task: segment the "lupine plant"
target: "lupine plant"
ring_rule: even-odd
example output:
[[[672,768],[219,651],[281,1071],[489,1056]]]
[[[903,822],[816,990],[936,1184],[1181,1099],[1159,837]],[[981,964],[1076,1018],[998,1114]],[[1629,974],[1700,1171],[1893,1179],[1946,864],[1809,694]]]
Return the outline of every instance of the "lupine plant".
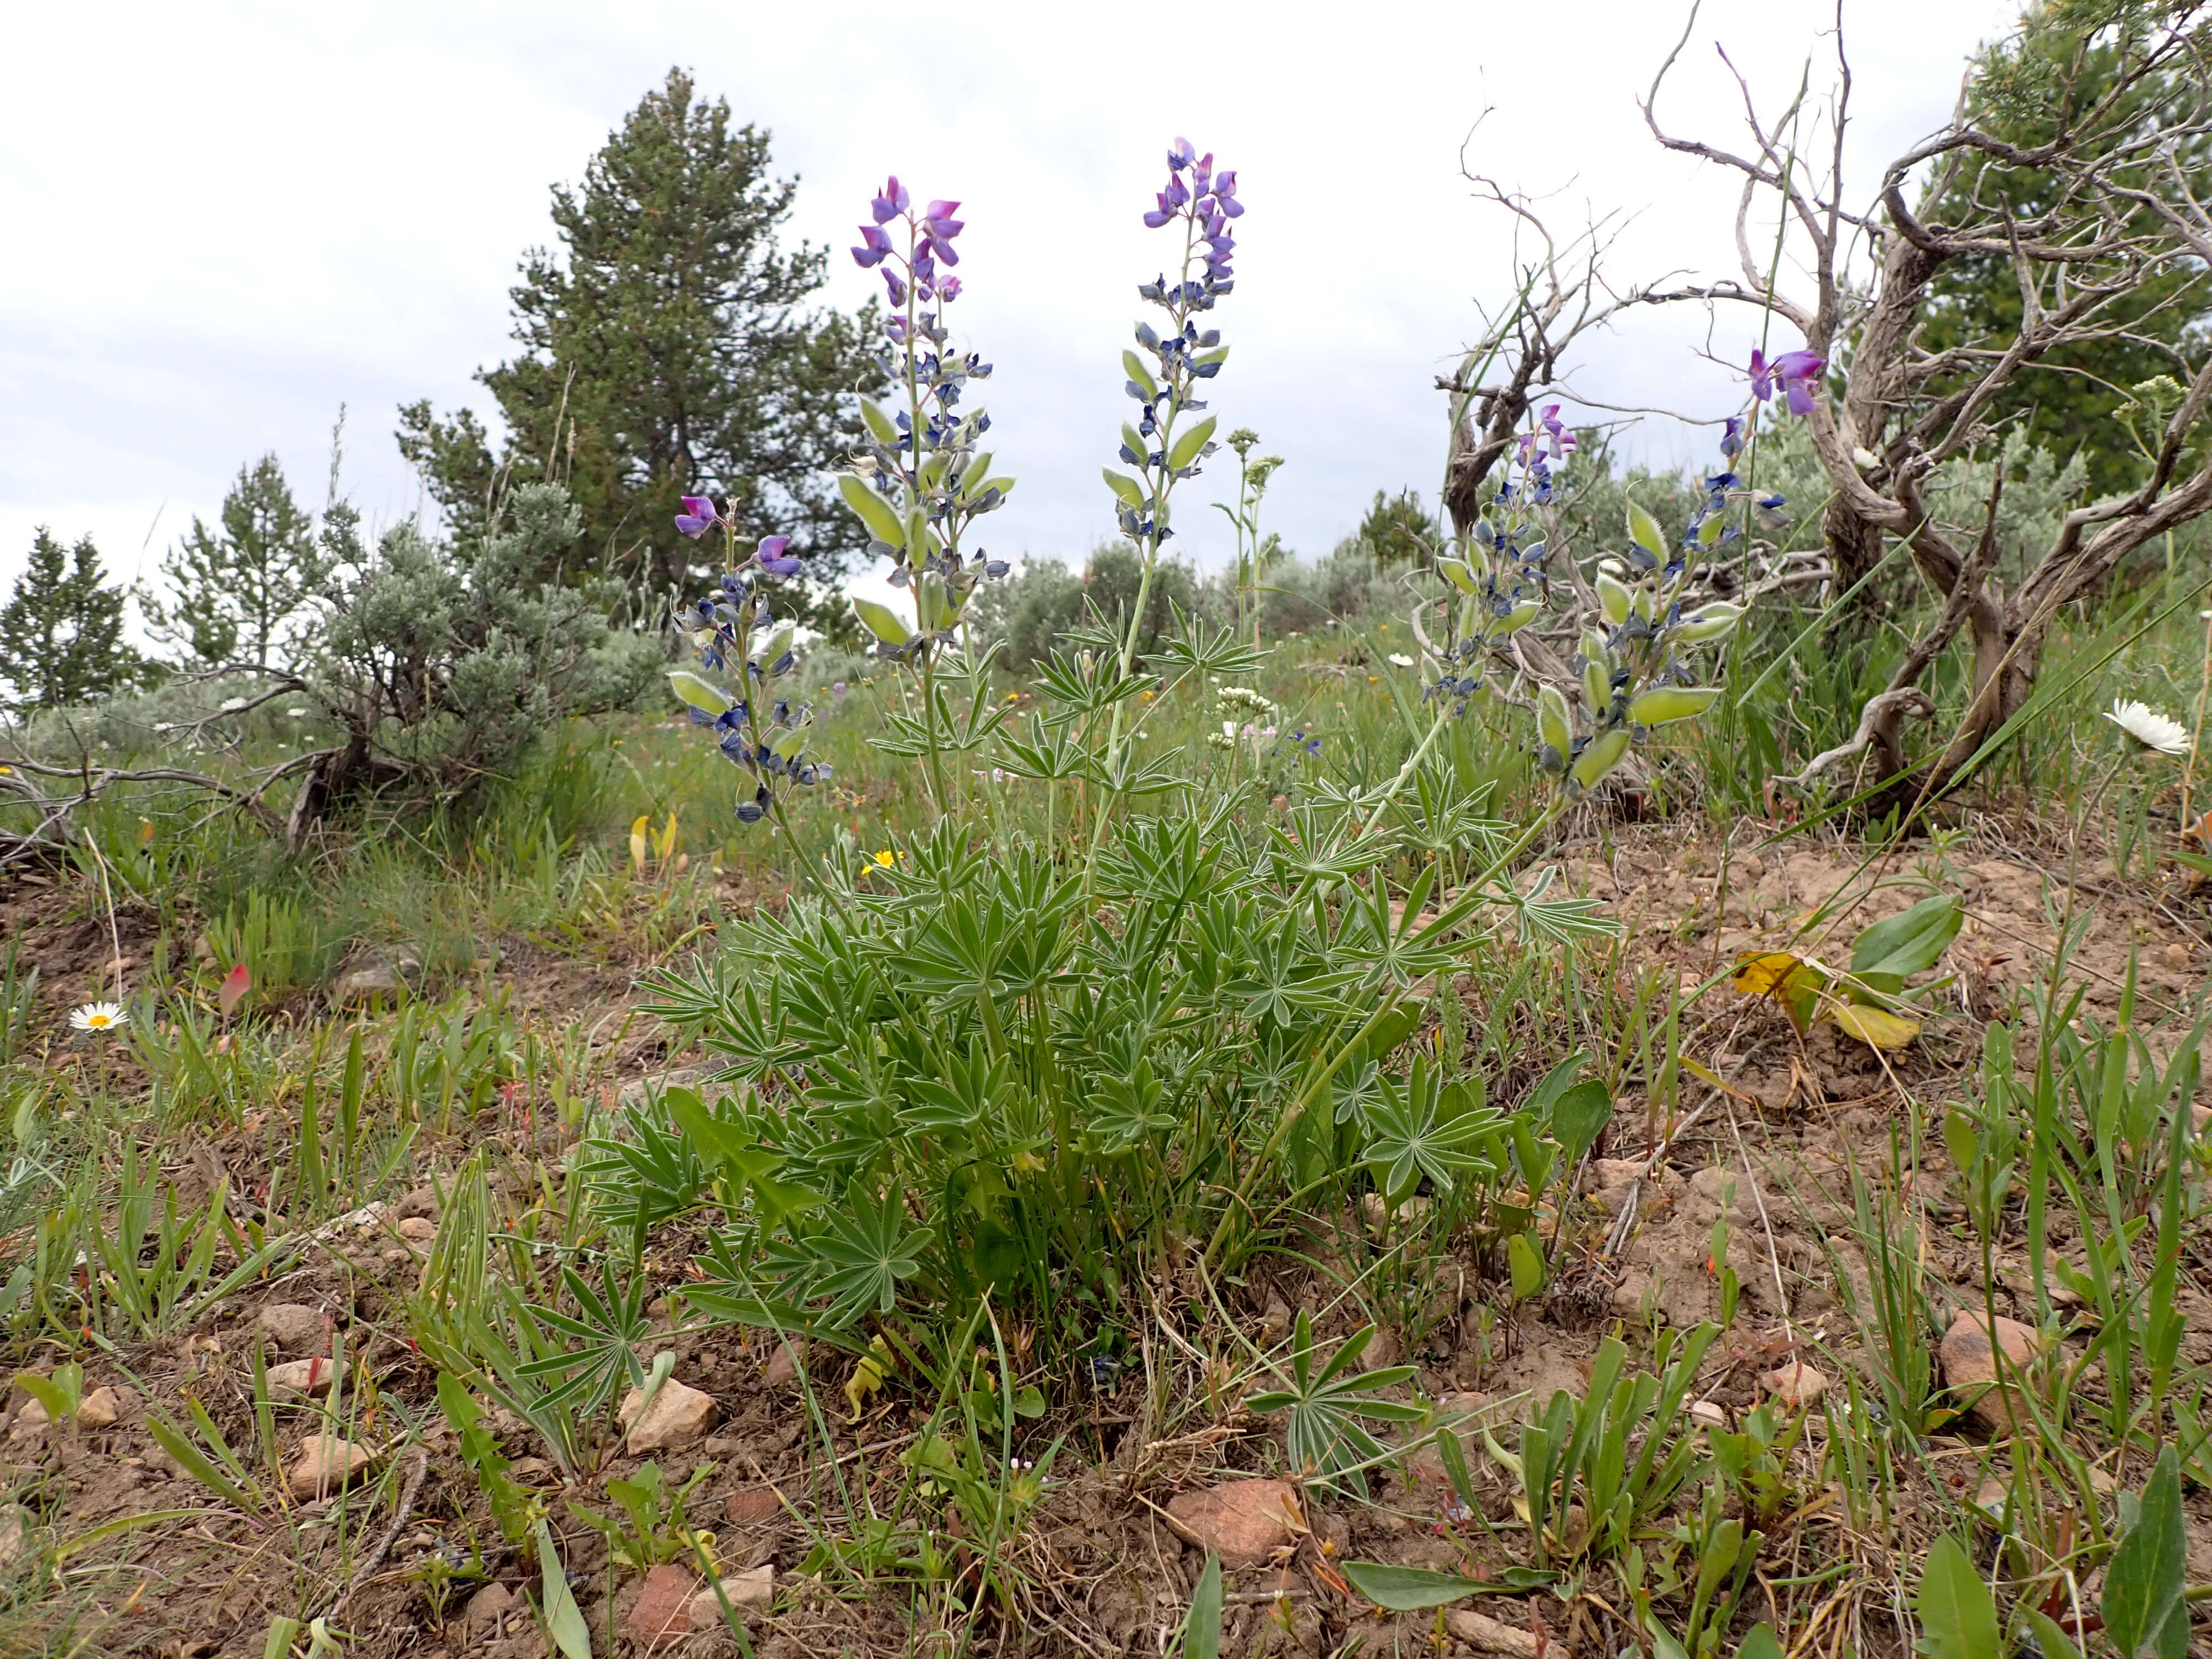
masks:
[[[687,1300],[709,1316],[810,1332],[884,1364],[928,1370],[936,1334],[988,1302],[1036,1323],[1038,1357],[1084,1376],[1113,1362],[1140,1277],[1194,1248],[1211,1268],[1231,1272],[1305,1216],[1422,1200],[1433,1241],[1498,1249],[1531,1220],[1505,1196],[1569,1165],[1543,1109],[1498,1110],[1480,1084],[1405,1054],[1430,992],[1506,905],[1531,939],[1590,932],[1584,903],[1498,882],[1512,858],[1651,728],[1703,707],[1679,653],[1732,626],[1735,611],[1697,605],[1685,567],[1643,522],[1631,525],[1637,577],[1588,582],[1559,546],[1552,510],[1577,441],[1553,405],[1531,427],[1492,522],[1445,555],[1443,640],[1415,629],[1429,656],[1429,725],[1394,776],[1375,787],[1347,787],[1302,726],[1281,746],[1301,767],[1281,816],[1253,823],[1243,750],[1276,721],[1273,707],[1244,684],[1258,652],[1188,617],[1154,655],[1139,655],[1141,617],[1182,485],[1212,450],[1215,419],[1200,396],[1227,356],[1208,316],[1231,288],[1237,178],[1179,138],[1147,226],[1180,234],[1180,261],[1139,290],[1161,318],[1139,324],[1121,366],[1133,404],[1111,483],[1117,525],[1144,562],[1136,615],[1093,620],[1042,672],[1027,734],[1000,733],[966,603],[997,564],[969,544],[974,522],[1006,497],[979,445],[988,420],[961,398],[988,366],[950,347],[957,203],[916,207],[896,179],[878,196],[854,258],[883,274],[893,306],[885,366],[904,406],[866,409],[870,447],[841,487],[915,605],[913,617],[855,599],[880,653],[915,670],[922,707],[892,721],[892,739],[929,761],[939,824],[882,859],[845,847],[790,907],[723,927],[719,954],[697,973],[661,976],[656,1011],[724,1060],[720,1083],[670,1121],[690,1156],[629,1160],[639,1225],[701,1207],[722,1215]],[[1586,601],[1583,733],[1565,731],[1560,693],[1544,693],[1544,759],[1562,779],[1550,805],[1511,846],[1435,744],[1455,715],[1523,673],[1513,644],[1566,588]],[[1182,754],[1137,755],[1142,708],[1189,693],[1206,697],[1238,763],[1194,778]],[[1045,793],[1041,838],[948,794],[939,757],[988,741],[1008,786]],[[704,644],[772,674],[781,652],[747,651],[777,548],[756,552]],[[1458,854],[1424,826],[1480,823],[1479,874],[1445,893]],[[946,675],[969,681],[974,711],[963,724],[940,688]],[[701,713],[729,725],[750,716],[710,700]]]
[[[985,410],[960,408],[966,387],[992,374],[979,353],[953,351],[945,311],[961,294],[957,240],[964,228],[956,200],[935,199],[917,211],[908,189],[893,175],[871,204],[871,222],[860,227],[862,242],[851,250],[857,264],[881,272],[893,311],[884,325],[887,344],[880,366],[901,397],[893,410],[863,398],[861,412],[870,441],[866,454],[838,481],[845,501],[870,533],[870,554],[893,561],[890,582],[911,593],[915,612],[911,624],[890,606],[855,593],[851,604],[880,655],[912,664],[921,680],[922,715],[918,750],[927,756],[933,793],[941,810],[948,805],[939,753],[942,736],[952,728],[951,710],[940,705],[937,666],[965,634],[969,603],[980,580],[1005,576],[1010,565],[962,542],[975,520],[1002,505],[1015,480],[992,472],[992,455],[978,447],[991,422]],[[989,731],[972,717],[953,747],[972,749]]]

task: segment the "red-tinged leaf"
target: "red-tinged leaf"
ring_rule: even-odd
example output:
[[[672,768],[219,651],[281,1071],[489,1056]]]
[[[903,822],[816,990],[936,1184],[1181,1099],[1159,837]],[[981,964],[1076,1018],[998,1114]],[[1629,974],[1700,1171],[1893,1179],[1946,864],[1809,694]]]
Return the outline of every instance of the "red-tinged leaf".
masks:
[[[226,1017],[231,1014],[252,987],[252,978],[248,967],[242,962],[234,967],[219,989],[217,999],[220,1012]]]

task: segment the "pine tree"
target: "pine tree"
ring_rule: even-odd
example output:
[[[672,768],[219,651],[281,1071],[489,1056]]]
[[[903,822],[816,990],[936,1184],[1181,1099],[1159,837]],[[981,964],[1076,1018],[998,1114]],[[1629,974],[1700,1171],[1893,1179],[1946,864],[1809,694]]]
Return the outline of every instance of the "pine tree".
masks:
[[[319,590],[327,571],[309,514],[298,507],[274,453],[242,467],[220,511],[220,533],[195,517],[189,535],[163,563],[162,596],[141,588],[139,599],[152,637],[185,650],[194,666],[210,667],[240,659],[262,666],[285,665],[297,622]]]
[[[0,615],[0,678],[12,688],[15,709],[55,708],[88,702],[131,684],[143,665],[137,653],[122,641],[125,595],[120,586],[106,585],[95,545],[88,535],[68,550],[41,526],[27,563]]]
[[[588,165],[581,188],[555,187],[552,215],[562,247],[528,252],[512,295],[519,356],[477,377],[497,398],[507,437],[497,456],[471,411],[441,421],[426,400],[402,408],[398,440],[462,540],[483,533],[496,495],[514,483],[542,478],[562,482],[584,519],[579,556],[592,567],[661,587],[704,577],[699,550],[672,527],[684,493],[714,495],[747,535],[790,534],[815,577],[836,575],[862,541],[851,516],[838,509],[829,474],[860,441],[854,392],[877,386],[872,307],[857,319],[805,305],[824,280],[823,250],[779,246],[796,182],[770,173],[769,134],[750,125],[732,127],[727,101],[698,98],[690,76],[672,69],[665,85],[647,95]]]

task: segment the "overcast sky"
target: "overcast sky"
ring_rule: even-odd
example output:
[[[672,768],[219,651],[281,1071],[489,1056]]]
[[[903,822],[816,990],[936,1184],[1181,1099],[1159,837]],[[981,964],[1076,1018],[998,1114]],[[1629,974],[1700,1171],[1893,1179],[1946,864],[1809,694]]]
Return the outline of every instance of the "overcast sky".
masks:
[[[1550,198],[1563,223],[1590,211],[1632,216],[1613,262],[1621,281],[1729,267],[1733,185],[1650,141],[1635,104],[1682,27],[1686,8],[1642,0],[1540,6],[1463,0],[1187,6],[973,4],[924,10],[736,0],[718,3],[145,4],[14,7],[0,72],[0,580],[12,576],[38,524],[70,539],[89,532],[123,574],[149,571],[197,514],[211,519],[240,464],[273,449],[310,505],[322,502],[333,418],[348,406],[344,488],[379,524],[416,510],[421,495],[391,441],[396,404],[418,397],[493,411],[471,374],[509,352],[507,292],[523,249],[550,240],[547,187],[577,177],[613,125],[674,64],[774,134],[776,166],[801,178],[793,234],[838,248],[830,298],[852,304],[875,283],[842,254],[884,172],[964,204],[960,325],[998,368],[986,389],[1001,465],[1020,479],[991,550],[1079,557],[1112,523],[1098,466],[1112,458],[1134,285],[1164,264],[1163,238],[1140,227],[1170,137],[1184,132],[1241,173],[1237,291],[1214,315],[1236,349],[1212,398],[1224,427],[1248,423],[1286,459],[1268,506],[1291,546],[1317,555],[1352,528],[1376,489],[1436,488],[1444,440],[1435,377],[1474,328],[1474,302],[1509,286],[1505,222],[1473,200],[1461,153],[1474,168]],[[1966,53],[2014,15],[2012,0],[1847,0],[1858,194],[1869,191],[1881,161],[1945,117]],[[1705,7],[1660,109],[1675,128],[1735,143],[1742,127],[1717,42],[1777,105],[1812,58],[1819,85],[1831,74],[1832,0],[1719,0]],[[1584,363],[1577,384],[1589,398],[1717,416],[1741,394],[1698,351],[1740,359],[1757,335],[1754,316],[1639,313]],[[1680,426],[1632,439],[1656,461],[1704,459]],[[1185,510],[1186,550],[1218,562],[1225,525]]]

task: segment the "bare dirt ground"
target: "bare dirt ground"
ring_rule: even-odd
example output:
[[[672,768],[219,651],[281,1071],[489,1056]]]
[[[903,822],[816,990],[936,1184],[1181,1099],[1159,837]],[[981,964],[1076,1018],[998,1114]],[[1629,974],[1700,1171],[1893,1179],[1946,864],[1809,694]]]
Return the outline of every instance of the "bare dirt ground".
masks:
[[[1907,1095],[1939,1103],[1978,1059],[1983,1023],[2010,1015],[2042,974],[2068,912],[2066,848],[1992,820],[1870,872],[1886,883],[1793,947],[1844,958],[1852,933],[1940,884],[1961,895],[1969,918],[1945,965],[1953,976],[1919,1042],[1885,1057],[1820,1024],[1802,1038],[1776,1006],[1731,993],[1724,977],[1739,951],[1772,949],[1859,872],[1852,848],[1802,838],[1760,849],[1768,825],[1747,823],[1731,840],[1650,825],[1567,848],[1568,873],[1627,930],[1623,973],[1658,970],[1702,995],[1682,1013],[1683,1048],[1721,1086],[1688,1079],[1668,1122],[1629,1097],[1562,1225],[1572,1262],[1540,1299],[1510,1308],[1495,1259],[1468,1257],[1412,1345],[1386,1328],[1370,1359],[1415,1364],[1420,1393],[1471,1425],[1515,1421],[1562,1388],[1578,1392],[1601,1336],[1717,1316],[1708,1237],[1723,1214],[1742,1245],[1742,1305],[1707,1365],[1701,1396],[1725,1414],[1753,1405],[1793,1356],[1832,1370],[1856,1363],[1835,1278],[1867,1272],[1850,1241],[1850,1166],[1882,1158]],[[11,1618],[23,1651],[258,1656],[273,1616],[321,1610],[355,1655],[522,1659],[547,1650],[525,1598],[540,1589],[501,1547],[453,1440],[432,1407],[434,1372],[404,1334],[441,1181],[475,1145],[493,1147],[504,1190],[517,1197],[558,1182],[562,1133],[520,1107],[459,1139],[417,1141],[415,1190],[163,1345],[89,1354],[85,1389],[113,1389],[112,1422],[41,1425],[21,1389],[0,1409],[0,1474],[57,1538],[92,1538],[66,1558],[63,1593]],[[1158,1286],[1162,1318],[1129,1366],[1055,1414],[1065,1439],[1052,1492],[1014,1548],[1031,1594],[1021,1629],[985,1613],[976,1638],[1006,1652],[1156,1655],[1181,1617],[1202,1556],[1187,1539],[1191,1497],[1279,1470],[1281,1430],[1210,1386],[1188,1317],[1201,1286]],[[896,1492],[921,1409],[890,1388],[849,1422],[839,1401],[851,1362],[823,1349],[806,1357],[822,1415],[810,1413],[787,1354],[729,1332],[671,1336],[676,1378],[712,1397],[712,1422],[657,1456],[665,1469],[710,1468],[692,1503],[726,1576],[770,1567],[778,1605],[744,1613],[756,1649],[770,1656],[915,1650],[906,1590],[860,1595],[797,1574],[821,1527],[842,1528],[857,1488]],[[1224,1652],[1237,1655],[1413,1651],[1613,1652],[1621,1636],[1579,1604],[1565,1626],[1534,1627],[1559,1604],[1503,1596],[1474,1603],[1529,1644],[1424,1615],[1376,1616],[1346,1590],[1337,1564],[1353,1558],[1475,1572],[1510,1564],[1458,1503],[1431,1451],[1378,1473],[1370,1503],[1314,1492],[1238,1514],[1254,1547],[1232,1556]],[[179,1416],[196,1401],[236,1446],[253,1442],[252,1352],[299,1358],[344,1332],[366,1441],[404,1444],[374,1504],[344,1495],[276,1501],[258,1517],[214,1500],[147,1431],[149,1404]],[[2178,880],[2120,880],[2102,860],[2079,872],[2073,907],[2087,926],[2072,959],[2093,1013],[2109,1019],[2133,969],[2142,1018],[2189,1004],[2212,964],[2206,902]],[[573,1518],[568,1498],[605,1508],[603,1486],[565,1491],[520,1424],[493,1419],[520,1477],[540,1489],[598,1652],[735,1652],[727,1632],[679,1626],[654,1645],[639,1639],[650,1580],[610,1570],[604,1540]],[[59,887],[0,889],[0,927],[42,971],[43,1018],[102,988],[118,939]],[[1359,1322],[1323,1271],[1333,1246],[1317,1235],[1305,1263],[1279,1258],[1222,1292],[1226,1315],[1255,1346],[1275,1346],[1299,1308],[1331,1339]],[[631,1000],[631,964],[566,958],[515,942],[491,975],[538,1009],[620,1013]],[[1847,1538],[1833,1506],[1814,1501],[1773,1548],[1792,1570],[1916,1548],[1910,1514],[1886,1541]],[[1964,1290],[1980,1269],[1934,1146],[1922,1156],[1924,1254],[1938,1280]],[[647,1022],[617,1021],[599,1076],[611,1091],[698,1057],[671,1054]],[[241,1129],[186,1150],[202,1192],[219,1175],[250,1188],[266,1138]],[[1972,1478],[1987,1436],[1963,1420],[1936,1443],[1921,1479],[1959,1488]],[[2199,1261],[2185,1278],[2185,1358],[2212,1360],[2212,1319]],[[2190,1578],[2212,1578],[2212,1507],[2191,1500]],[[266,1308],[309,1309],[321,1329],[277,1345],[262,1316]],[[1511,1524],[1511,1492],[1495,1468],[1474,1459],[1489,1520]],[[151,925],[118,919],[126,963],[143,963]],[[304,1399],[276,1408],[287,1446],[315,1414]],[[672,1291],[684,1284],[682,1249],[659,1249]],[[1896,1632],[1869,1625],[1864,1651],[1891,1651]],[[623,1454],[602,1475],[627,1475],[642,1460]]]

